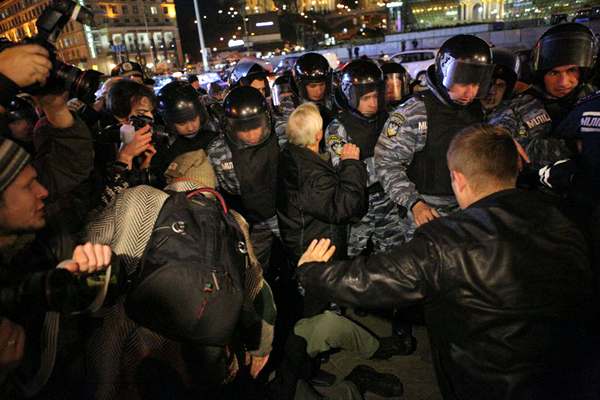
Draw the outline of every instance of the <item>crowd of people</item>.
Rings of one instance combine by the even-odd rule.
[[[59,89],[47,49],[34,43],[0,50],[0,397],[24,399],[362,399],[368,391],[384,397],[401,397],[404,386],[398,377],[361,364],[345,377],[337,377],[319,368],[325,354],[333,350],[352,351],[369,360],[412,354],[418,346],[412,324],[427,325],[437,380],[444,399],[600,399],[597,297],[600,244],[600,92],[596,92],[598,44],[595,34],[583,24],[567,23],[551,27],[537,41],[526,63],[510,50],[493,47],[475,35],[457,35],[444,42],[427,74],[427,87],[419,92],[402,65],[357,57],[335,72],[320,53],[306,53],[270,84],[269,73],[257,60],[243,59],[233,68],[226,87],[216,83],[202,89],[196,76],[169,82],[155,93],[152,80],[137,62],[120,62],[88,101]],[[391,321],[393,336],[379,337],[350,317],[349,308],[356,314],[375,313]]]

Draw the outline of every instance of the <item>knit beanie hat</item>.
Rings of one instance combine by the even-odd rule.
[[[169,166],[164,174],[169,184],[179,181],[192,181],[200,187],[216,188],[216,176],[212,167],[204,150],[200,149],[195,151],[190,152],[179,155]]]
[[[4,191],[30,161],[31,158],[27,151],[11,140],[4,138],[0,138],[0,192]]]

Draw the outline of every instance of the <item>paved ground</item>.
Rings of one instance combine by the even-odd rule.
[[[333,355],[326,364],[322,365],[322,369],[335,374],[339,380],[346,376],[354,367],[360,364],[367,364],[380,372],[391,373],[399,377],[404,386],[404,394],[400,399],[407,400],[441,400],[442,398],[435,379],[426,327],[419,326],[414,329],[418,344],[416,352],[409,356],[397,356],[385,361],[364,360],[354,353],[346,352],[339,352]],[[349,317],[360,323],[379,336],[389,336],[391,332],[391,324],[384,319],[370,315],[360,318],[350,313]],[[368,393],[366,397],[369,400],[381,399],[382,398]]]

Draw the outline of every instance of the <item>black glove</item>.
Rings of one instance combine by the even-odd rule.
[[[567,159],[563,160],[560,160],[551,165],[546,166],[540,169],[538,173],[540,182],[545,186],[550,188],[558,192],[563,192],[569,189],[573,181],[573,178],[577,171],[577,166],[575,161],[571,159]]]

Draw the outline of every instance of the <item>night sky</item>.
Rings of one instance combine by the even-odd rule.
[[[181,41],[184,54],[189,54],[192,61],[200,61],[200,50],[198,35],[195,22],[194,0],[175,0],[180,37],[185,38]],[[218,47],[223,43],[219,43],[219,37],[224,36],[227,31],[231,32],[236,27],[223,23],[228,21],[224,21],[218,17],[217,11],[221,8],[228,7],[232,1],[224,0],[198,0],[201,15],[206,15],[207,19],[203,19],[203,29],[206,45],[208,48]]]

